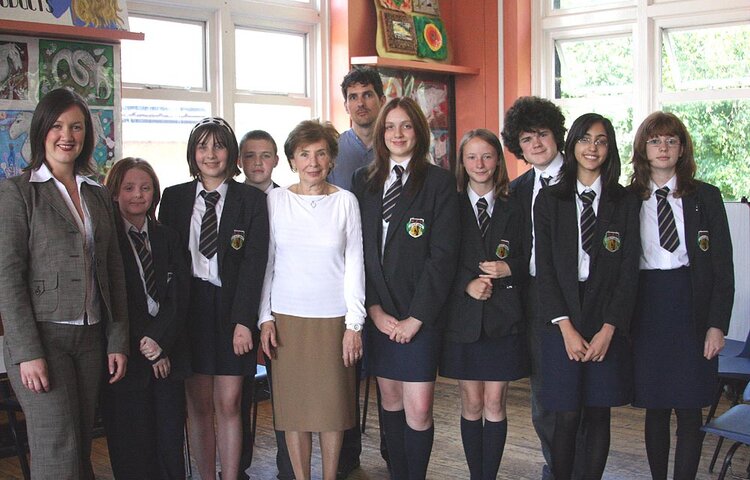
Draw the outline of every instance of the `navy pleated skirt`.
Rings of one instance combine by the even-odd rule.
[[[632,326],[635,395],[633,406],[647,408],[701,408],[711,404],[717,388],[718,356],[711,360],[706,360],[703,356],[705,334],[697,334],[693,314],[692,289],[690,270],[688,267],[672,270],[641,270],[638,299]]]
[[[200,279],[193,277],[191,282],[190,303],[188,314],[188,333],[190,342],[193,373],[212,375],[254,375],[256,366],[256,350],[241,356],[235,355],[233,347],[233,329],[225,327],[218,315],[220,308],[221,288]]]
[[[368,322],[366,336],[367,374],[388,379],[409,382],[431,382],[436,380],[439,357],[441,334],[437,331],[423,326],[409,343],[401,344],[390,340],[388,336],[379,331],[372,322]]]
[[[483,334],[478,341],[470,343],[460,343],[449,341],[444,341],[440,362],[440,376],[461,380],[488,381],[512,381],[529,376],[529,358],[526,339],[524,335],[513,335],[496,338],[489,338]]]

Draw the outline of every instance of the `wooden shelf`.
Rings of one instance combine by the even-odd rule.
[[[481,72],[479,68],[461,66],[457,65],[445,64],[407,60],[392,59],[376,56],[361,56],[349,58],[352,65],[369,65],[378,67],[404,69],[409,70],[448,74],[459,75],[477,75]]]
[[[0,20],[0,33],[5,33],[25,35],[39,37],[59,37],[85,40],[100,41],[108,43],[119,43],[122,39],[133,40],[143,40],[146,36],[142,33],[132,32],[123,30],[105,29],[59,25],[31,22],[8,20]]]

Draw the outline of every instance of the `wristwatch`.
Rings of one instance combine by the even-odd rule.
[[[355,332],[359,332],[363,329],[362,324],[357,324],[346,324],[346,328],[347,330],[351,330]]]

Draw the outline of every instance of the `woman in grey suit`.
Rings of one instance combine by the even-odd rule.
[[[110,384],[120,380],[125,373],[128,349],[128,328],[124,276],[110,197],[104,188],[86,176],[95,173],[91,160],[94,144],[94,134],[89,109],[80,95],[60,88],[47,94],[39,103],[33,115],[30,132],[32,159],[22,175],[0,182],[0,216],[4,219],[0,236],[0,310],[5,328],[4,356],[9,378],[26,416],[34,479],[93,479],[90,461],[91,432],[100,384],[103,377],[105,347]]]

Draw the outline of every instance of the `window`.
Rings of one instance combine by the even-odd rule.
[[[615,126],[624,173],[621,182],[628,182],[633,134],[644,117],[653,111],[660,109],[676,113],[687,126],[695,143],[699,178],[716,185],[722,190],[725,200],[737,199],[750,193],[750,56],[747,47],[750,43],[750,10],[709,0],[654,0],[643,2],[609,0],[595,3],[576,0],[551,0],[534,13],[534,26],[540,34],[531,37],[544,39],[533,46],[533,54],[542,61],[532,61],[534,92],[542,96],[555,99],[565,113],[568,126],[582,113],[593,111],[609,117]]]
[[[271,0],[248,2],[202,1],[200,7],[186,8],[180,1],[170,5],[162,1],[128,2],[131,30],[146,33],[144,42],[122,41],[123,119],[123,154],[144,158],[154,165],[163,187],[190,180],[185,157],[188,137],[193,125],[206,116],[222,116],[233,126],[238,140],[250,129],[264,129],[271,133],[281,150],[279,166],[274,172],[274,181],[283,185],[291,183],[296,177],[290,171],[283,153],[283,144],[289,131],[301,120],[324,116],[325,92],[322,85],[326,38],[322,33],[327,14],[324,1],[320,11],[315,0]]]

